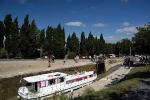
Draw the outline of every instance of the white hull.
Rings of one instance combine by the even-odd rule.
[[[24,78],[29,84],[30,82],[30,86],[20,87],[18,91],[18,93],[20,97],[26,99],[24,100],[32,99],[43,98],[52,96],[55,92],[67,92],[71,91],[71,92],[76,89],[83,87],[83,86],[91,84],[93,81],[97,79],[97,75],[92,73],[94,72],[92,71],[88,71],[90,72],[84,72],[73,75],[69,75],[62,73],[57,72],[53,73],[45,74],[44,75],[49,77],[47,78],[42,80],[39,78],[43,77],[42,75],[30,77]],[[37,79],[38,77],[38,81]],[[54,81],[54,85],[53,83]]]

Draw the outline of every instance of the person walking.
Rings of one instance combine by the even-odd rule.
[[[66,58],[67,60],[68,54],[66,54],[63,61],[63,66],[65,63]]]
[[[52,60],[54,64],[55,61],[55,57],[56,56],[52,55]]]
[[[51,63],[51,58],[49,56],[48,58],[48,68],[51,67],[51,66],[50,61]]]

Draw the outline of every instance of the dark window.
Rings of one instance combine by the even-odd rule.
[[[50,79],[52,80],[48,80],[48,84],[50,85],[55,84],[55,79]]]
[[[26,86],[31,86],[33,84],[31,83],[26,83]]]

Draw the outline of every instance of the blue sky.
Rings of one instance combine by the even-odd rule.
[[[36,23],[38,28],[41,29],[45,28],[46,29],[48,25],[53,27],[57,27],[57,26],[60,22],[61,26],[65,28],[66,38],[68,37],[68,34],[72,34],[74,31],[80,39],[81,32],[83,31],[87,37],[91,30],[91,32],[94,36],[98,36],[98,38],[102,32],[104,38],[106,42],[114,43],[124,38],[129,38],[129,39],[134,36],[134,33],[138,32],[135,27],[141,26],[150,22],[150,0],[0,0],[0,20],[3,21],[6,15],[7,14],[11,14],[13,19],[13,20],[17,17],[18,17],[19,25],[21,26],[23,22],[26,15],[29,14],[29,21],[35,20]]]

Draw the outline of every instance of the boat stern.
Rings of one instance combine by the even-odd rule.
[[[17,98],[30,99],[28,100],[32,99],[37,98],[37,95],[30,92],[27,87],[20,87],[18,90],[18,94]]]

